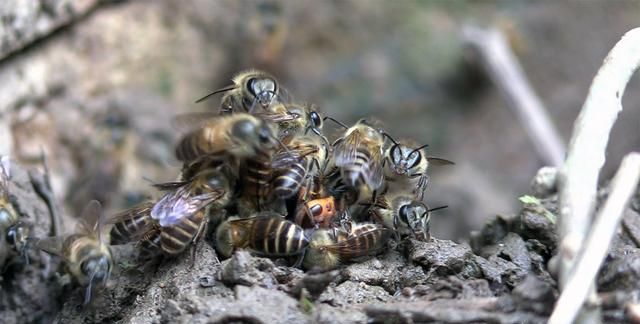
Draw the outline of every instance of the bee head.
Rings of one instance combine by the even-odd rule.
[[[400,207],[398,214],[399,218],[403,222],[407,225],[414,235],[422,235],[428,230],[429,222],[429,210],[427,206],[423,203],[419,201],[414,200],[409,203],[404,205]]]
[[[271,78],[267,77],[255,77],[247,80],[246,87],[250,93],[260,105],[266,108],[271,104],[276,95],[277,91],[277,84],[275,80]]]
[[[419,164],[422,158],[422,153],[418,150],[413,150],[406,146],[399,144],[394,144],[390,150],[390,155],[392,168],[398,175],[402,175],[407,173],[413,168]]]
[[[85,294],[85,298],[84,305],[88,304],[91,300],[91,296],[93,289],[96,285],[102,285],[106,284],[110,274],[111,270],[111,263],[109,258],[105,255],[97,255],[89,258],[81,263],[80,268],[83,274],[89,279],[86,293]]]
[[[268,124],[261,121],[259,122],[249,119],[237,121],[234,125],[232,131],[233,136],[246,145],[246,144],[251,143],[253,148],[262,148],[260,147],[273,148],[277,144],[272,131]]]

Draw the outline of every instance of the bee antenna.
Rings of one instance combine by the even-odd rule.
[[[206,100],[212,96],[219,93],[229,91],[234,89],[235,87],[236,89],[236,85],[231,85],[233,86],[228,86],[214,91],[208,94],[201,98],[196,100],[195,103],[199,103]]]
[[[423,148],[427,148],[429,145],[427,144],[425,144],[413,150],[409,153],[409,156],[416,152],[417,152],[423,149]]]
[[[341,122],[331,117],[327,116],[326,115],[323,119],[323,121],[327,120],[327,119],[332,121],[337,124],[346,129],[350,128]]]
[[[428,212],[431,212],[443,209],[448,208],[448,205],[443,205],[445,206],[441,206],[433,208],[428,210]]]
[[[381,134],[390,140],[396,145],[398,145],[398,143],[387,133],[383,131],[382,130]]]

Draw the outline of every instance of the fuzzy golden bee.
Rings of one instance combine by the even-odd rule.
[[[347,129],[343,136],[334,143],[335,151],[334,156],[335,166],[339,168],[342,179],[346,185],[356,188],[366,187],[371,193],[382,186],[383,182],[383,166],[382,168],[384,138],[381,132],[370,125],[364,120],[360,120],[353,126]]]
[[[114,264],[107,236],[103,231],[104,215],[101,210],[101,204],[97,201],[93,200],[86,206],[76,227],[75,233],[69,235],[40,239],[35,242],[36,247],[48,253],[61,257],[64,261],[69,274],[81,285],[86,287],[84,303],[88,304],[91,300],[93,290],[97,287],[105,285],[109,278]]]
[[[418,240],[429,241],[431,236],[430,233],[430,216],[432,211],[448,207],[446,206],[430,209],[426,204],[421,201],[416,199],[410,191],[399,192],[394,192],[383,195],[377,197],[376,202],[370,212],[375,220],[386,227],[393,230],[400,235],[411,235]]]
[[[280,87],[278,81],[271,75],[265,72],[256,70],[247,70],[239,73],[232,79],[233,85],[227,86],[213,92],[197,100],[196,103],[201,102],[218,93],[224,93],[221,102],[220,114],[227,114],[241,112],[255,113],[258,107],[265,110],[271,105],[280,100],[285,95],[285,91]]]
[[[389,182],[397,182],[396,187],[412,187],[416,198],[423,200],[428,183],[428,179],[427,170],[430,164],[437,165],[451,165],[455,163],[445,159],[426,156],[426,149],[429,145],[423,145],[416,148],[412,148],[402,143],[398,143],[389,136],[387,136],[393,143],[388,149],[385,154],[385,176]]]

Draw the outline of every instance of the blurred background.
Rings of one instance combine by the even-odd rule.
[[[429,144],[430,155],[456,161],[455,167],[433,168],[426,200],[431,206],[450,205],[433,216],[434,237],[461,239],[492,215],[515,213],[520,207],[517,197],[528,192],[530,180],[544,163],[537,154],[516,115],[479,66],[473,53],[463,44],[462,27],[471,24],[501,30],[566,143],[592,79],[608,51],[623,34],[640,23],[640,1],[594,2],[464,1],[233,1],[189,0],[135,1],[61,0],[20,1],[12,0],[0,3],[0,151],[27,165],[40,168],[41,151],[46,152],[56,195],[67,218],[77,214],[90,199],[99,199],[111,213],[154,194],[148,182],[174,180],[179,166],[173,159],[173,144],[177,135],[170,125],[171,116],[183,112],[217,109],[218,98],[194,105],[195,99],[227,84],[234,73],[247,68],[261,68],[273,73],[298,101],[314,102],[328,115],[349,124],[364,116],[380,119],[392,136]],[[625,109],[612,134],[603,180],[609,177],[625,152],[640,149],[640,90],[637,76],[629,85],[624,100]]]

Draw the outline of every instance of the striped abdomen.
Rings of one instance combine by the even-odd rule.
[[[204,155],[218,152],[223,143],[218,143],[223,140],[223,139],[218,136],[219,131],[215,131],[212,126],[204,127],[193,131],[184,136],[180,141],[176,148],[176,152],[175,153],[178,160],[183,161],[192,161]]]
[[[118,220],[112,228],[110,233],[111,241],[111,245],[117,245],[129,243],[149,229],[153,227],[154,220],[150,217],[150,211],[153,206],[153,202],[147,202],[132,208],[126,211],[122,214],[118,216]]]
[[[307,161],[302,160],[297,163],[291,164],[289,168],[281,171],[276,174],[272,182],[272,193],[276,198],[285,199],[292,197],[298,192],[307,174],[307,167],[304,165]]]
[[[246,161],[244,169],[243,186],[243,196],[255,204],[256,208],[260,211],[264,209],[269,193],[272,174],[271,161],[271,154],[264,151],[260,151],[257,156]]]
[[[249,247],[257,252],[270,256],[282,256],[299,254],[308,245],[309,241],[301,227],[291,222],[279,217],[271,217],[269,218],[259,218],[254,221],[251,228],[251,234]]]
[[[168,255],[176,255],[184,251],[187,246],[192,243],[193,239],[199,231],[201,227],[205,225],[205,221],[204,220],[207,208],[203,208],[189,217],[184,217],[177,223],[173,225],[161,228],[160,243],[163,252]]]
[[[352,187],[357,187],[363,185],[367,183],[367,179],[371,176],[369,174],[371,171],[371,156],[369,152],[361,148],[357,148],[355,159],[351,161],[344,164],[341,168],[341,175],[346,184]]]
[[[145,234],[145,235],[139,244],[140,249],[139,254],[139,258],[146,261],[150,260],[158,256],[162,252],[161,243],[161,234],[159,229],[155,229]]]
[[[338,245],[342,246],[339,253],[342,260],[346,261],[352,259],[358,258],[378,253],[384,245],[384,241],[389,233],[389,230],[380,227],[374,224],[364,224],[360,225],[356,225],[351,231],[351,234],[345,239],[339,240]]]

